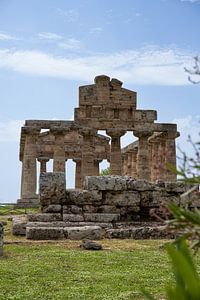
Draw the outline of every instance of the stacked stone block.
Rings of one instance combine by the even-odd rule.
[[[40,180],[40,195],[41,213],[28,215],[28,223],[26,227],[27,238],[32,239],[42,239],[69,238],[73,239],[92,238],[98,239],[102,237],[127,237],[131,238],[152,237],[166,237],[166,232],[163,232],[158,223],[152,215],[152,210],[155,215],[161,218],[167,217],[166,212],[161,209],[163,204],[174,202],[181,206],[181,199],[180,195],[187,191],[190,187],[180,182],[158,182],[154,184],[144,180],[135,180],[127,176],[87,176],[85,182],[85,190],[65,190],[65,173],[54,172],[41,175]],[[145,229],[141,229],[142,224],[145,224]],[[200,201],[199,201],[196,205],[200,207]]]

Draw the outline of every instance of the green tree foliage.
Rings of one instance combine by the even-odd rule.
[[[196,270],[191,254],[190,247],[195,250],[195,254],[200,247],[200,211],[197,209],[191,211],[186,207],[180,207],[174,203],[170,203],[168,208],[174,218],[166,221],[169,229],[176,231],[182,236],[166,247],[172,263],[173,271],[175,278],[175,286],[166,288],[166,299],[171,300],[200,300],[200,279]],[[193,143],[189,136],[189,141],[192,145],[195,152],[194,158],[190,158],[182,151],[181,165],[177,171],[176,171],[182,181],[189,183],[200,184],[200,143]],[[144,291],[145,298],[149,300],[156,300],[153,296]],[[186,243],[186,239],[189,239],[189,244]],[[198,196],[200,200],[200,194],[197,190]]]
[[[102,170],[100,174],[101,176],[105,176],[110,175],[110,168],[109,167],[107,168]]]
[[[171,300],[200,300],[200,279],[197,272],[187,244],[184,238],[177,239],[175,243],[171,244],[166,247],[171,260],[174,275],[175,279],[175,285],[166,288],[166,299]],[[156,300],[155,298],[145,291],[143,293],[145,298],[149,300]]]

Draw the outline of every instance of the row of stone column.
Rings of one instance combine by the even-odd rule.
[[[23,158],[22,165],[21,188],[21,198],[36,198],[37,178],[36,157],[37,159],[37,140],[40,130],[36,128],[30,128],[26,127],[23,129],[26,137],[24,148]],[[87,130],[83,136],[83,154],[81,159],[75,159],[74,161],[76,164],[76,169],[75,188],[82,188],[83,178],[87,175],[99,175],[99,165],[102,160],[95,158],[94,149],[94,132],[87,132]],[[53,160],[53,172],[66,172],[65,168],[66,162],[66,157],[64,143],[64,138],[67,132],[68,131],[67,130],[58,128],[51,130],[55,137],[54,153]],[[40,173],[45,173],[47,169],[46,165],[49,160],[48,157],[39,157],[38,160],[40,163]]]
[[[157,179],[172,181],[176,180],[176,175],[167,168],[167,165],[176,166],[176,158],[175,139],[177,136],[177,132],[171,132],[159,135],[155,138],[149,138],[152,136],[152,132],[138,132],[134,131],[134,136],[138,136],[138,150],[134,149],[127,153],[127,156],[122,156],[121,151],[120,138],[127,132],[123,130],[116,130],[107,130],[107,134],[111,137],[110,162],[110,173],[113,175],[119,175],[126,174],[130,176],[153,181]],[[37,176],[36,169],[37,145],[37,139],[40,130],[36,128],[31,128],[25,127],[24,130],[26,137],[22,167],[21,198],[34,198],[36,195]],[[95,152],[94,139],[96,132],[90,129],[86,129],[82,131],[83,140],[82,151],[82,156],[80,160],[75,160],[76,164],[76,188],[82,188],[84,176],[99,175],[99,165],[100,161],[95,157]],[[65,172],[66,157],[64,143],[64,138],[68,130],[59,128],[55,128],[51,130],[55,137],[53,164],[53,172]],[[41,172],[46,172],[46,164],[49,158],[39,158],[41,166]]]
[[[140,133],[141,134],[133,133],[139,137],[137,147],[130,149],[123,154],[123,175],[126,175],[141,179],[145,179],[154,182],[157,180],[170,181],[176,181],[176,175],[175,171],[176,167],[176,151],[175,140],[178,136],[177,132],[170,132],[166,133],[159,133],[155,135],[146,134]]]

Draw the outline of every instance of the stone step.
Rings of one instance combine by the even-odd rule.
[[[47,222],[62,221],[62,217],[60,213],[39,213],[37,214],[28,214],[27,216],[27,220],[30,222]]]
[[[115,229],[110,229],[106,230],[106,238],[110,238],[110,239],[114,238],[125,239],[134,239],[138,240],[143,239],[174,239],[175,235],[167,230],[165,226],[156,226],[158,227],[152,226],[142,226],[138,227],[130,227]]]
[[[120,214],[116,214],[102,213],[85,213],[84,216],[85,221],[94,222],[106,222],[104,223],[111,222],[115,222],[120,220]]]
[[[100,213],[93,213],[73,214],[63,214],[63,215],[59,213],[40,213],[36,214],[28,214],[27,218],[29,222],[51,222],[55,221],[74,222],[97,222],[104,223],[115,222],[120,220],[120,214]]]
[[[27,216],[13,216],[12,219],[12,234],[15,235],[25,235],[26,233],[27,220]]]
[[[18,199],[16,204],[15,205],[16,208],[38,208],[40,205],[39,197],[35,197],[37,198],[24,198]]]
[[[113,228],[113,224],[109,223],[102,223],[96,222],[98,223],[90,222],[68,222],[58,221],[56,222],[28,222],[26,225],[26,227],[56,227],[60,228],[69,227],[75,227],[92,226],[99,226],[104,229],[106,228],[109,229]]]
[[[80,240],[85,239],[98,240],[102,238],[105,232],[104,231],[100,226],[81,226],[77,227],[27,227],[26,230],[26,235],[27,239],[38,240],[44,240],[61,239],[65,239],[63,238],[74,240]]]

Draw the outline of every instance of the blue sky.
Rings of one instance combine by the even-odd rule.
[[[125,87],[138,92],[138,108],[158,110],[158,122],[177,122],[181,135],[177,142],[184,150],[188,150],[187,137],[189,133],[198,140],[200,114],[199,109],[200,85],[193,85],[188,82],[184,67],[189,67],[193,65],[192,57],[200,53],[200,41],[199,37],[200,19],[200,0],[131,0],[120,1],[112,0],[19,0],[0,0],[0,99],[1,103],[0,118],[0,163],[1,167],[0,180],[0,202],[15,202],[19,195],[21,166],[18,159],[19,143],[19,130],[25,119],[71,119],[78,102],[78,86],[91,83],[96,75],[105,74],[122,80]],[[72,165],[68,164],[68,185],[72,185],[74,174]],[[130,135],[122,140],[123,145],[132,139]]]

